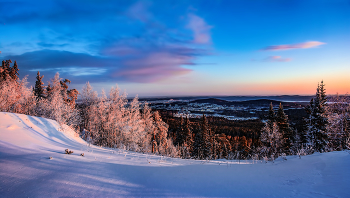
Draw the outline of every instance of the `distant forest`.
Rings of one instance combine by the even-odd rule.
[[[12,64],[12,60],[4,60],[0,69],[0,111],[18,113],[49,118],[57,121],[61,126],[66,125],[74,129],[89,143],[101,146],[131,150],[131,151],[176,157],[198,159],[256,159],[273,160],[281,156],[292,155],[305,155],[317,152],[327,152],[337,150],[350,149],[350,103],[349,96],[327,96],[323,80],[316,88],[316,93],[304,109],[289,109],[285,113],[282,102],[275,113],[272,102],[266,115],[262,115],[263,119],[243,121],[234,121],[223,118],[202,116],[201,118],[173,117],[170,112],[152,110],[146,102],[141,103],[136,96],[132,101],[128,101],[125,93],[120,93],[118,86],[111,88],[108,95],[103,91],[98,96],[88,81],[80,93],[75,89],[69,89],[70,80],[61,78],[58,73],[45,85],[43,77],[38,70],[34,87],[28,87],[27,78],[19,79],[19,69],[16,61]],[[75,102],[79,96],[82,102]]]

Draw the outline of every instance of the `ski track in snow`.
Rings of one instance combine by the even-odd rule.
[[[322,197],[350,197],[350,192],[348,188],[350,183],[350,155],[347,151],[317,154],[300,158],[293,156],[288,156],[286,162],[278,159],[274,162],[264,163],[260,161],[237,161],[217,160],[213,161],[178,159],[146,154],[137,153],[116,149],[103,148],[90,145],[76,135],[74,131],[67,129],[63,131],[55,121],[47,119],[19,114],[0,112],[0,197]],[[73,150],[74,154],[68,155],[64,154],[65,149]],[[85,153],[84,157],[79,155]]]

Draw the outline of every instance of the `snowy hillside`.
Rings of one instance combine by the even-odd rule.
[[[286,161],[278,160],[266,164],[259,161],[204,161],[176,159],[103,148],[94,146],[90,146],[73,132],[67,129],[62,132],[55,121],[26,115],[10,113],[0,113],[0,197],[350,197],[350,154],[346,151],[317,154],[300,158],[294,156],[288,157]],[[75,152],[70,155],[64,154],[65,148]],[[80,156],[83,152],[85,156]]]

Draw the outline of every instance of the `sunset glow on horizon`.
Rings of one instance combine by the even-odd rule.
[[[72,81],[70,87],[80,90],[88,80],[98,93],[103,89],[107,91],[116,84],[132,96],[137,94],[141,97],[164,96],[237,95],[315,95],[318,82],[324,81],[327,94],[343,94],[350,93],[350,0],[320,1],[313,0],[307,1],[278,1],[274,0],[260,1],[227,0],[219,1],[167,1],[149,0],[87,1],[33,1],[21,0],[15,3],[0,0],[0,59],[17,61],[21,78],[28,74],[28,80],[33,86],[37,71],[44,75],[44,82],[49,81],[58,71],[61,78],[66,78]]]

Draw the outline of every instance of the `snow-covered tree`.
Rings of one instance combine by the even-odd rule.
[[[168,126],[165,122],[162,121],[161,117],[158,112],[159,111],[155,111],[153,115],[154,117],[154,124],[155,128],[154,132],[155,140],[157,144],[157,146],[156,150],[162,155],[167,155],[168,153],[167,154],[168,147],[169,147],[167,138]]]
[[[280,151],[279,151],[282,145],[282,141],[283,137],[281,133],[280,133],[277,125],[275,121],[272,125],[272,131],[269,125],[267,123],[265,126],[262,130],[260,138],[261,142],[263,142],[265,145],[267,149],[265,150],[268,152],[264,153],[269,157],[273,156],[275,159],[280,153]]]
[[[327,127],[329,140],[328,145],[330,150],[338,150],[347,149],[349,145],[350,131],[350,100],[349,95],[341,96],[337,95],[329,99],[330,103],[327,107],[328,123],[329,123]]]
[[[319,152],[324,152],[326,148],[328,141],[327,131],[328,119],[326,112],[326,105],[327,99],[324,86],[325,86],[321,80],[321,84],[318,85],[315,98],[311,99],[310,103],[306,108],[306,110],[309,116],[307,117],[309,145],[316,151]]]
[[[70,126],[75,126],[79,124],[80,120],[79,112],[73,107],[64,102],[64,96],[62,96],[62,86],[61,88],[59,73],[56,73],[55,77],[51,80],[50,85],[48,89],[47,97],[38,101],[37,114],[44,117],[56,120],[59,124],[66,124]]]
[[[147,101],[143,106],[142,119],[144,123],[144,131],[145,133],[143,138],[143,142],[142,146],[143,152],[152,152],[152,139],[155,134],[154,135],[155,130],[153,114],[150,107],[149,108]]]

